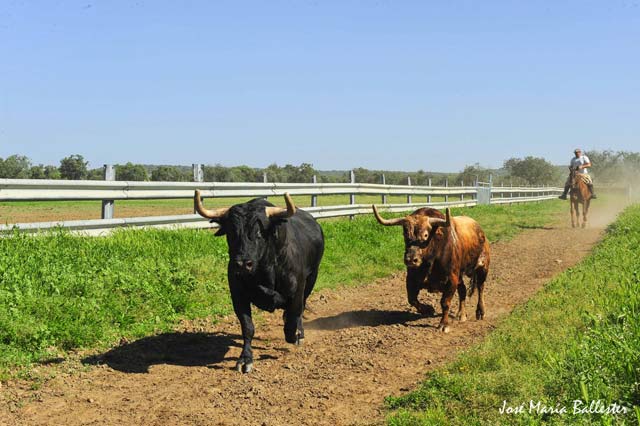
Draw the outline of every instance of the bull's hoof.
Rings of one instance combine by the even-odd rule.
[[[586,228],[586,223],[582,223],[582,228]]]
[[[247,358],[240,358],[237,362],[235,368],[237,372],[245,373],[250,373],[253,369],[253,361]]]
[[[463,313],[458,313],[458,316],[457,314],[456,319],[460,322],[466,322],[467,320],[467,316],[465,312],[461,312]]]
[[[295,344],[298,346],[302,346],[304,342],[304,336],[299,336],[298,335],[297,340]]]
[[[442,332],[443,333],[448,333],[450,330],[449,326],[447,325],[440,324],[438,327],[438,331]]]
[[[479,320],[483,320],[484,318],[484,312],[478,311],[476,311],[476,319]]]

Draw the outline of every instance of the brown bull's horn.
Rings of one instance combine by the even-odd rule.
[[[296,211],[296,207],[289,193],[285,193],[284,196],[286,203],[287,208],[275,207],[266,207],[265,212],[267,217],[278,218],[286,218],[290,217],[294,215]]]
[[[224,208],[210,209],[205,209],[202,202],[201,198],[200,191],[196,189],[194,196],[194,206],[196,211],[202,216],[209,219],[214,220],[218,220],[222,218],[228,213],[229,207]]]
[[[429,218],[429,223],[432,227],[437,226],[442,226],[446,227],[450,226],[451,221],[450,220],[450,213],[449,208],[446,208],[445,214],[446,218],[447,219],[435,218]]]
[[[379,223],[386,226],[403,225],[406,220],[406,217],[397,218],[391,219],[383,219],[378,212],[376,205],[372,205],[372,207],[374,215]]]

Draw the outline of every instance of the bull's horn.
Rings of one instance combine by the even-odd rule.
[[[429,218],[429,223],[432,227],[435,226],[442,226],[446,227],[450,226],[450,212],[448,207],[447,206],[445,213],[446,219],[436,218]]]
[[[402,225],[406,221],[406,217],[397,218],[391,219],[386,219],[382,218],[378,212],[376,205],[372,205],[372,207],[374,215],[379,223],[386,226]]]
[[[286,203],[287,208],[275,207],[270,206],[265,208],[265,212],[267,217],[276,218],[286,218],[290,217],[294,215],[296,211],[296,207],[289,193],[285,193],[284,196]]]
[[[205,209],[202,202],[201,198],[200,191],[196,189],[194,196],[194,206],[196,211],[202,216],[209,219],[214,220],[218,220],[225,216],[229,209],[228,207],[224,208],[210,209]]]

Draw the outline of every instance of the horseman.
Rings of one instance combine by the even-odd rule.
[[[596,195],[594,191],[592,179],[588,173],[588,168],[593,166],[592,165],[588,157],[584,154],[580,148],[576,148],[574,151],[575,156],[571,159],[569,168],[576,173],[580,174],[584,181],[587,185],[591,193],[591,199],[597,199]],[[572,184],[571,179],[572,175],[571,172],[565,184],[565,185],[563,194],[559,196],[560,199],[567,200],[567,194]]]

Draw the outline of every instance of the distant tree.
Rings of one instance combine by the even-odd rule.
[[[62,159],[60,162],[60,174],[63,179],[72,180],[78,180],[85,179],[87,175],[87,168],[88,162],[85,161],[82,155],[72,155]]]
[[[251,168],[245,165],[237,166],[231,168],[230,173],[231,171],[230,180],[232,182],[255,182],[262,181],[262,174],[259,170]]]
[[[593,150],[585,153],[589,158],[593,166],[590,172],[599,182],[616,183],[626,183],[640,179],[640,153],[636,152],[606,150],[602,151]]]
[[[286,182],[286,178],[282,169],[276,163],[272,163],[261,172],[266,173],[268,182]]]
[[[25,179],[30,177],[31,162],[27,156],[13,155],[8,157],[4,160],[0,159],[0,178],[19,179]]]
[[[491,173],[491,170],[481,167],[478,162],[473,165],[466,166],[462,172],[455,177],[455,182],[451,182],[452,185],[459,185],[461,181],[467,186],[475,185],[476,179],[482,182],[487,182]]]
[[[231,169],[223,166],[219,164],[212,166],[204,165],[204,177],[205,181],[210,182],[232,182],[232,176]]]
[[[32,166],[29,171],[29,178],[32,179],[45,179],[45,170],[44,165],[41,164],[36,166]]]
[[[558,169],[552,164],[543,158],[528,156],[522,159],[518,158],[510,158],[504,162],[504,168],[508,171],[510,175],[521,180],[525,183],[538,185],[545,184],[557,184],[560,179],[560,175]]]
[[[126,181],[144,181],[148,180],[148,176],[146,170],[143,165],[128,162],[124,165],[115,165],[116,177],[117,180]]]
[[[315,171],[312,165],[308,163],[303,163],[299,166],[295,166],[290,164],[285,165],[281,170],[280,176],[280,180],[276,180],[274,181],[279,182],[307,183],[311,181]]]
[[[104,180],[104,168],[100,167],[102,168],[96,168],[88,170],[86,179],[89,180]]]
[[[152,181],[182,182],[191,180],[191,176],[187,173],[184,172],[177,167],[173,166],[160,166],[152,171],[151,176]],[[205,174],[205,181],[206,179],[206,172]]]
[[[48,165],[44,167],[44,173],[45,179],[61,179],[61,175],[59,170],[56,166]]]

